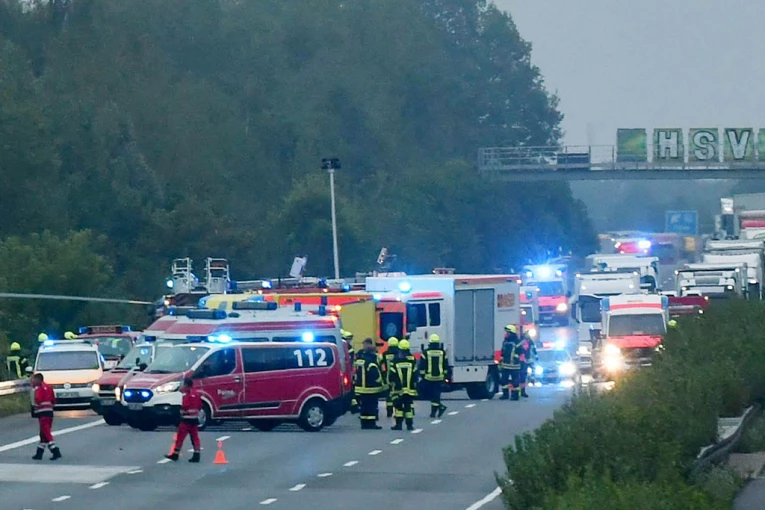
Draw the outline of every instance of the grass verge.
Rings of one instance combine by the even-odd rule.
[[[30,398],[27,392],[8,395],[0,396],[0,417],[4,417],[16,414],[27,413],[30,411]]]

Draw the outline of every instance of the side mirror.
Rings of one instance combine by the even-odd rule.
[[[25,372],[25,373],[30,374],[34,373],[33,372],[33,368],[31,367],[26,367]]]

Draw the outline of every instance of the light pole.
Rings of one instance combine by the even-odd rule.
[[[321,161],[323,171],[324,170],[328,170],[330,178],[331,212],[333,243],[334,269],[335,279],[340,279],[339,256],[337,234],[336,207],[335,198],[334,171],[341,168],[340,160],[336,158],[326,158]]]

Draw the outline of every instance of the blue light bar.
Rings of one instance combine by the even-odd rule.
[[[271,281],[266,280],[262,282],[261,287],[264,289],[271,289],[273,288],[272,283]]]
[[[186,315],[188,317],[192,319],[224,320],[227,316],[227,313],[223,310],[217,310],[198,309],[194,310],[189,310]]]
[[[170,289],[172,289],[174,286],[174,281],[171,279],[167,279],[166,282],[166,286]]]
[[[276,302],[254,301],[240,301],[232,303],[232,308],[235,310],[275,310],[279,307]]]
[[[308,342],[313,342],[315,337],[313,333],[311,332],[304,332],[301,337],[303,341]]]
[[[399,291],[403,293],[407,293],[411,291],[412,288],[410,283],[406,281],[403,281],[399,283],[398,287]]]
[[[78,329],[78,334],[82,335],[87,334],[88,328],[86,327],[81,327],[79,328]]]
[[[55,342],[56,341],[48,339],[50,340],[46,340],[43,342],[43,346],[48,347],[55,345]]]
[[[325,316],[327,312],[326,307],[326,305],[323,305],[323,304],[319,306],[318,313],[321,316]]]
[[[297,312],[301,312],[302,310],[302,304],[300,301],[296,301],[294,304],[294,311]]]
[[[201,298],[198,302],[198,308],[203,309],[207,308],[207,302],[209,298],[209,296],[208,296]]]
[[[342,286],[342,290],[343,292],[347,292],[351,290],[351,288],[350,284],[343,284]]]

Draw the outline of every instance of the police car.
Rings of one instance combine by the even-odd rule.
[[[38,352],[33,371],[41,373],[47,383],[53,387],[56,398],[56,409],[89,409],[93,394],[92,385],[104,374],[104,361],[97,347],[85,341],[71,340],[60,341],[46,340]]]
[[[581,384],[581,376],[577,365],[568,350],[559,342],[544,342],[541,350],[538,351],[538,361],[535,363],[532,376],[534,381],[539,384],[552,384],[566,386],[568,387]]]

